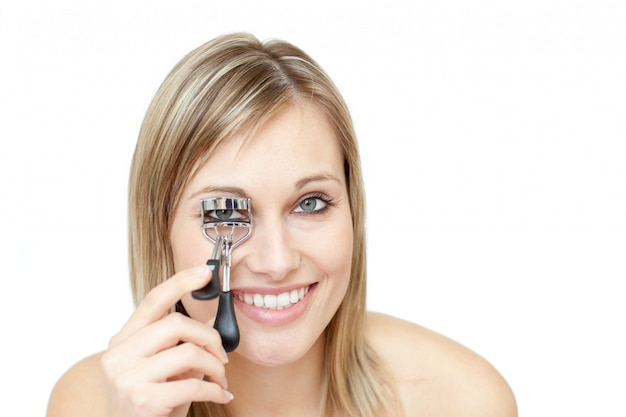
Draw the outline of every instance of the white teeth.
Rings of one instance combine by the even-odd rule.
[[[282,293],[278,295],[277,300],[277,305],[279,308],[283,308],[291,304],[290,299],[290,294],[288,293]]]
[[[244,300],[246,303],[247,304],[253,304],[254,300],[253,296],[252,296],[249,294],[244,294]]]
[[[264,301],[265,307],[272,309],[277,307],[277,297],[274,295],[269,295],[269,294],[264,296]]]
[[[254,302],[255,306],[259,307],[263,307],[264,303],[263,296],[262,296],[259,294],[255,294],[254,297]]]
[[[237,295],[238,299],[245,302],[246,304],[273,310],[287,308],[301,301],[307,294],[309,289],[307,286],[299,289],[288,292],[281,293],[277,295],[269,294],[264,295],[258,294],[252,294],[246,293]]]

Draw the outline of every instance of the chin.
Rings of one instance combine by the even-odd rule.
[[[246,360],[261,366],[270,367],[274,367],[292,364],[306,357],[317,353],[322,354],[323,346],[323,337],[308,342],[305,337],[293,335],[280,335],[268,334],[250,335],[250,339],[244,341],[245,333],[242,332],[242,339],[238,349],[234,352]]]

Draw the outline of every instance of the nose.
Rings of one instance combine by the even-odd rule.
[[[239,256],[243,256],[242,261],[245,265],[252,273],[266,276],[274,281],[279,281],[283,279],[292,271],[298,268],[300,261],[299,253],[295,245],[296,243],[295,238],[285,223],[282,219],[275,219],[273,220],[262,220],[256,221],[251,235],[239,250]]]

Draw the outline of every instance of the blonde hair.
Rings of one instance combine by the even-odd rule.
[[[336,131],[344,156],[344,164],[354,231],[351,277],[346,296],[328,327],[325,350],[327,377],[326,412],[339,411],[346,416],[373,417],[389,412],[400,415],[396,390],[379,359],[366,342],[363,332],[366,296],[366,273],[364,196],[360,161],[352,122],[346,105],[334,84],[320,66],[301,50],[286,42],[277,40],[262,42],[249,34],[239,33],[219,37],[192,51],[176,65],[161,85],[149,107],[141,128],[132,163],[129,187],[129,262],[131,283],[135,303],[139,304],[147,292],[175,273],[169,239],[170,219],[182,192],[195,170],[223,140],[244,129],[253,130],[286,105],[298,103],[312,104],[326,115]],[[198,417],[228,415],[220,405],[208,404],[194,404],[190,415]]]

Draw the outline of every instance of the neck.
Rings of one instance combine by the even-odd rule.
[[[324,338],[323,335],[303,357],[292,363],[269,367],[256,364],[235,353],[230,355],[230,361],[226,369],[229,385],[229,390],[234,394],[235,398],[228,406],[231,415],[241,417],[253,416],[258,417],[270,416],[277,417],[297,416],[302,417],[319,417],[324,406],[323,402],[326,388],[326,377],[324,363]]]

